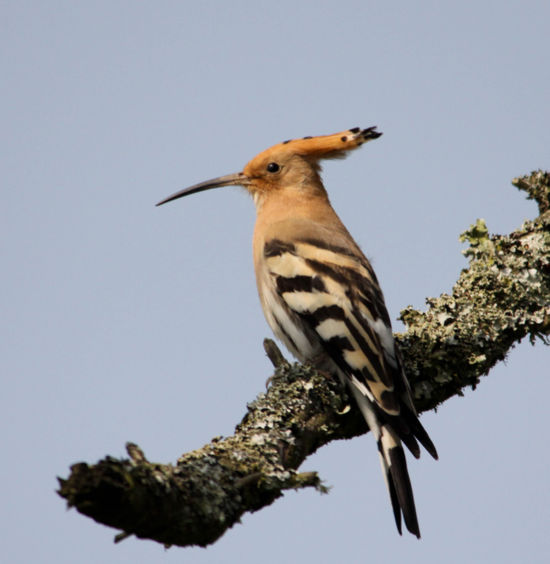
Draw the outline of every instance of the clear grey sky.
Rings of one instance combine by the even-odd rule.
[[[333,204],[378,271],[392,319],[408,304],[423,308],[425,297],[449,291],[465,263],[457,236],[481,216],[493,232],[508,233],[537,212],[510,183],[512,177],[550,166],[550,5],[547,1],[405,2],[340,1],[96,2],[3,1],[0,5],[2,99],[0,136],[2,276],[0,280],[2,391],[0,558],[4,563],[149,563],[410,562],[550,562],[550,505],[548,435],[549,349],[523,343],[477,387],[422,418],[441,454],[439,463],[425,457],[410,464],[423,539],[397,535],[371,436],[331,445],[304,463],[303,469],[316,470],[332,488],[330,495],[293,491],[270,507],[246,518],[210,549],[164,549],[153,542],[130,539],[114,546],[114,531],[68,510],[54,492],[57,475],[66,476],[72,462],[94,462],[105,455],[124,456],[125,441],[136,441],[152,461],[168,462],[219,435],[229,435],[272,371],[260,344],[270,334],[257,301],[250,246],[254,217],[253,204],[239,187],[206,193],[156,209],[155,202],[188,184],[239,170],[254,154],[283,139],[377,125],[385,135],[344,160],[327,164],[324,176]]]

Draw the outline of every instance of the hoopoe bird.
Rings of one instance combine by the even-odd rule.
[[[390,320],[377,278],[369,262],[333,209],[320,176],[322,159],[344,158],[348,152],[381,135],[374,126],[366,129],[355,128],[335,134],[284,141],[264,151],[251,160],[241,172],[208,180],[175,193],[157,204],[161,205],[184,196],[219,187],[241,185],[252,195],[257,211],[253,240],[253,255],[258,292],[265,317],[277,337],[301,363],[310,363],[323,372],[337,375],[351,393],[376,441],[398,531],[402,532],[402,516],[408,531],[421,538],[414,500],[402,442],[417,459],[420,455],[419,441],[435,460],[438,456],[434,445],[418,419],[398,348],[394,340]]]

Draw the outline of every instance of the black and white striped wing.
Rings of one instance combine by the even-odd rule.
[[[416,416],[410,395],[409,386],[402,369],[399,352],[395,344],[389,318],[378,282],[370,264],[362,254],[321,241],[308,239],[291,243],[273,239],[264,246],[264,260],[275,296],[271,296],[269,309],[272,318],[270,322],[275,332],[300,360],[310,360],[320,352],[325,353],[358,390],[375,406],[382,421],[387,421],[416,457],[420,454],[415,435],[433,456],[438,457],[435,448]]]
[[[341,248],[328,246],[316,241],[307,241],[289,244],[273,239],[264,250],[266,265],[282,307],[288,310],[286,318],[280,319],[282,328],[290,337],[297,333],[313,336],[338,367],[360,387],[368,398],[390,416],[398,416],[400,412],[400,395],[406,388],[394,342],[389,319],[375,275],[367,260]],[[308,356],[299,349],[299,357]],[[290,323],[298,327],[288,327]]]

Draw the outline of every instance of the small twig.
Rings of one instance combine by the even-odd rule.
[[[139,463],[148,462],[141,448],[136,444],[131,442],[127,442],[125,446],[126,446],[126,450],[131,460],[135,463]]]
[[[127,538],[131,537],[133,535],[130,533],[126,532],[122,532],[115,535],[114,540],[115,543],[117,543],[121,542]]]
[[[272,339],[265,338],[263,342],[264,349],[268,357],[272,363],[275,368],[281,367],[282,366],[289,365],[289,363],[284,357],[277,345]]]

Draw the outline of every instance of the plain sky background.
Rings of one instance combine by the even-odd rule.
[[[1,463],[0,559],[6,563],[176,563],[385,562],[434,563],[550,561],[549,350],[524,342],[477,387],[422,418],[441,454],[439,463],[426,457],[410,463],[423,539],[397,535],[372,436],[330,445],[304,463],[303,470],[317,470],[332,490],[324,497],[313,491],[290,492],[270,507],[249,515],[210,548],[171,548],[132,538],[114,546],[115,531],[67,509],[56,493],[56,476],[67,476],[70,464],[124,454],[125,441],[137,441],[151,461],[168,462],[219,435],[229,435],[272,371],[261,344],[270,333],[257,301],[250,247],[254,218],[253,203],[240,188],[212,191],[155,209],[154,203],[186,185],[241,169],[256,153],[284,139],[377,125],[384,135],[342,161],[327,163],[324,176],[333,204],[378,271],[392,319],[409,303],[423,309],[425,297],[449,292],[465,262],[457,236],[479,217],[485,218],[491,232],[508,233],[536,214],[536,206],[509,184],[512,178],[550,165],[550,2],[452,2],[292,1],[264,2],[22,1],[0,1],[2,102],[0,106],[1,216]]]

